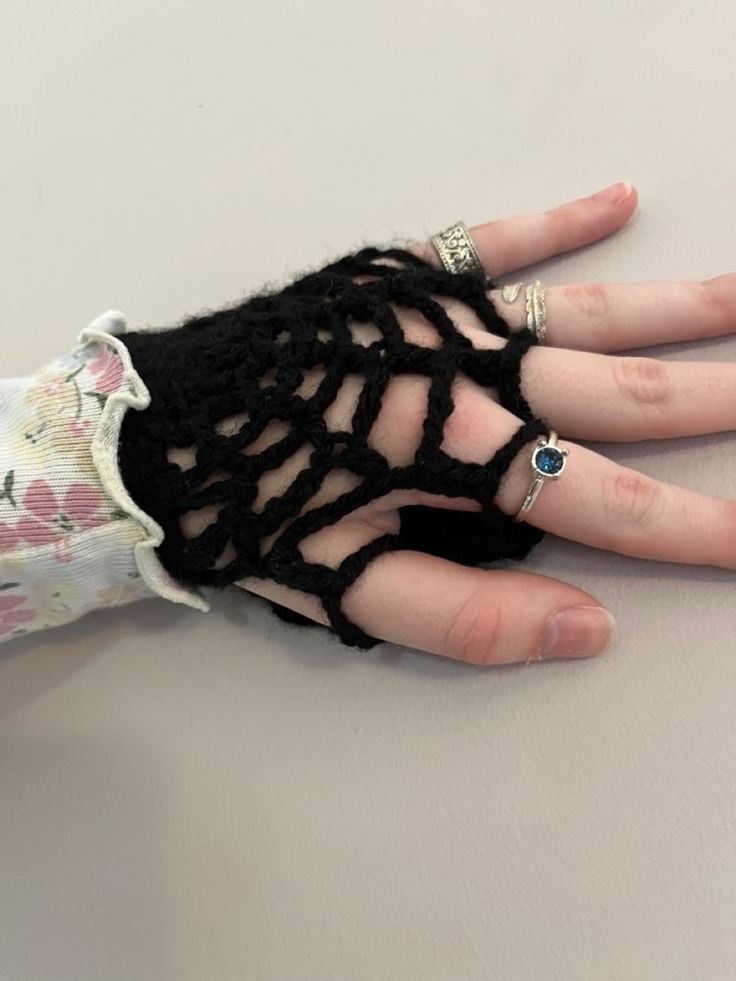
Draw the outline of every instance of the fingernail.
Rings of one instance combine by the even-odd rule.
[[[603,202],[613,204],[619,203],[629,197],[632,191],[632,185],[628,182],[619,182],[609,186],[592,196],[592,199]]]
[[[579,606],[566,608],[558,611],[549,618],[545,625],[540,646],[540,656],[544,658],[563,657],[589,657],[601,653],[610,640],[616,620],[608,611],[600,607]]]

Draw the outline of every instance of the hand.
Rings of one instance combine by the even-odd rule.
[[[531,348],[522,361],[522,389],[533,411],[572,439],[630,441],[713,433],[733,428],[736,417],[736,366],[609,356],[615,351],[731,333],[736,321],[736,275],[726,275],[705,282],[620,285],[575,285],[548,289],[546,346]],[[344,611],[370,635],[476,664],[493,664],[553,657],[588,656],[602,652],[609,638],[612,620],[589,593],[550,578],[516,571],[470,569],[421,553],[393,552],[376,558],[344,597]],[[575,541],[637,557],[736,569],[736,504],[664,484],[563,439],[559,446],[571,450],[563,479],[547,483],[527,519],[530,524]],[[628,221],[636,206],[637,194],[628,184],[615,186],[544,214],[517,216],[477,226],[469,230],[488,274],[494,279],[609,235]],[[466,461],[486,462],[520,425],[490,397],[488,391],[466,380],[456,385],[454,411],[445,429],[446,451]],[[400,491],[379,500],[306,542],[311,561],[334,563],[380,533],[397,528],[399,506],[439,502],[415,491]],[[425,409],[426,381],[416,376],[395,380],[374,431],[374,443],[394,465],[409,461],[417,445]],[[318,599],[269,582],[249,579],[245,587],[321,623],[327,622]],[[501,485],[497,501],[508,514],[516,513],[530,483],[529,447],[520,452]],[[501,346],[503,341],[481,329],[466,306],[447,301],[445,306],[458,327],[480,348]],[[402,329],[415,344],[436,344],[433,329],[417,315],[401,312]],[[331,410],[338,426],[350,417],[359,385],[343,387]],[[525,324],[524,293],[513,307],[492,293],[498,309],[515,329]],[[443,498],[443,507],[477,509],[475,501]],[[418,254],[439,267],[435,250],[428,244],[415,247]],[[193,532],[205,519],[193,514]],[[345,488],[325,488],[324,498]],[[291,475],[277,474],[274,481],[289,481]]]

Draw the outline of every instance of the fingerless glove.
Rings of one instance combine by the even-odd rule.
[[[368,648],[373,642],[342,610],[342,597],[376,555],[395,549],[419,550],[470,565],[502,559],[522,559],[543,534],[505,514],[493,502],[499,483],[522,445],[547,431],[545,423],[534,416],[520,390],[520,361],[535,339],[527,329],[511,333],[486,293],[488,286],[471,274],[453,275],[437,270],[405,250],[367,248],[338,260],[276,292],[257,295],[232,308],[190,319],[175,329],[128,332],[124,342],[152,400],[146,410],[127,412],[122,425],[119,455],[122,478],[135,503],[161,526],[165,535],[157,556],[171,575],[183,584],[220,586],[257,576],[319,597],[334,629],[347,644]],[[479,512],[448,511],[424,506],[402,507],[399,533],[381,535],[334,567],[305,560],[299,547],[305,538],[392,491],[406,488],[478,501]],[[459,373],[496,392],[499,403],[517,416],[521,425],[511,440],[482,465],[459,461],[443,450],[444,427],[453,409],[453,384]],[[429,391],[421,441],[409,465],[394,467],[368,440],[390,381],[403,373],[428,377]],[[487,330],[507,340],[500,350],[479,350],[459,331],[440,301],[451,297],[472,309]],[[363,386],[348,428],[335,431],[324,417],[348,375],[361,377]],[[307,446],[309,462],[282,493],[259,501],[259,481]],[[434,348],[407,342],[396,313],[401,307],[416,311],[434,326],[441,342]],[[338,468],[354,475],[350,489],[329,504],[310,504],[329,474]],[[217,516],[204,530],[190,539],[182,529],[183,515],[213,505]],[[365,323],[377,328],[377,338],[367,345],[357,342],[350,326]],[[257,451],[250,449],[275,420],[284,435]],[[299,390],[307,372],[319,367],[322,378],[312,395]],[[184,470],[171,457],[173,448],[192,449],[194,465]],[[302,619],[281,609],[289,620]]]

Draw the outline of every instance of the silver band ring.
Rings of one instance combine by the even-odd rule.
[[[557,447],[557,433],[551,430],[548,437],[540,439],[532,452],[530,464],[532,470],[535,475],[522,504],[514,517],[517,522],[523,520],[535,502],[546,480],[558,480],[564,470],[569,450]]]
[[[525,292],[526,302],[526,326],[532,333],[539,345],[544,344],[546,337],[546,317],[545,296],[546,290],[540,281],[536,280],[533,284],[527,287]],[[502,300],[507,304],[515,303],[524,285],[521,281],[503,287],[501,294]]]
[[[523,282],[515,282],[517,283],[505,285],[502,290],[502,298],[505,303],[509,304],[513,304],[519,296],[519,294],[523,287]]]
[[[532,285],[527,287],[526,294],[527,327],[534,335],[539,345],[544,344],[546,336],[546,324],[545,289],[540,281],[536,280]]]
[[[470,273],[480,277],[485,280],[486,274],[475,246],[464,223],[459,221],[437,234],[431,237],[431,242],[437,252],[445,270],[452,274]]]

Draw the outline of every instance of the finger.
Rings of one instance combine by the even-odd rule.
[[[574,541],[636,557],[736,569],[736,502],[665,484],[609,460],[577,444],[560,441],[560,447],[569,449],[565,472],[558,481],[547,481],[526,519],[530,524]],[[454,408],[444,427],[443,449],[453,457],[467,463],[487,464],[519,428],[519,420],[488,397],[484,389],[466,381],[454,389]],[[502,481],[495,501],[507,514],[516,514],[529,489],[533,475],[530,466],[533,444],[520,451]],[[393,438],[387,426],[382,437],[389,442]]]
[[[534,346],[525,354],[521,368],[521,389],[533,411],[550,423],[551,427],[573,439],[626,441],[691,436],[726,431],[736,428],[736,365],[728,363],[674,362],[642,357],[620,357],[546,346]],[[482,330],[463,304],[449,301],[445,304],[458,329],[480,350],[502,347],[504,340]],[[428,327],[410,313],[400,317],[407,339],[415,343],[428,343],[424,337]],[[732,293],[732,299],[721,295],[716,305],[722,307],[732,305],[736,319],[736,276],[721,278],[730,282],[722,287]],[[410,403],[424,401],[424,396],[413,394],[393,423],[402,432],[411,413]],[[489,425],[497,419],[492,409],[482,406],[480,397],[469,410],[471,415],[479,412]],[[723,330],[727,315],[721,314],[720,326],[715,319],[697,325],[702,332]],[[467,386],[460,384],[454,391],[462,396]],[[411,382],[413,388],[421,388],[421,382]]]
[[[569,438],[624,441],[700,435],[736,429],[736,365],[727,363],[672,362],[640,357],[620,357],[546,346],[529,349],[521,364],[521,388],[533,411]],[[725,331],[730,308],[736,324],[736,276],[728,276],[716,284],[717,296],[706,308],[712,312],[687,329],[691,336]],[[505,341],[484,331],[464,304],[450,300],[444,303],[457,328],[479,349],[499,348]],[[392,417],[391,426],[396,436],[404,433],[414,405],[426,404],[426,380],[400,381],[397,387],[408,388],[402,409]],[[398,315],[408,341],[431,346],[431,328],[411,310]],[[416,447],[421,430],[417,421],[415,438],[404,443],[409,455]],[[694,319],[702,307],[690,306]],[[674,325],[684,335],[684,322]],[[685,283],[679,287],[688,293]],[[486,408],[484,418],[492,411]]]
[[[664,561],[736,569],[736,503],[664,483],[617,464],[582,446],[560,441],[559,446],[569,450],[565,472],[558,481],[547,481],[525,520],[539,528],[581,543],[635,557]],[[531,447],[520,453],[505,476],[496,499],[501,509],[511,514],[516,513],[529,488],[533,474],[530,469]]]
[[[593,597],[576,587],[542,576],[511,571],[488,571],[463,567],[441,559],[415,552],[394,552],[376,558],[343,597],[343,611],[370,636],[477,665],[495,665],[557,657],[568,658],[592,656],[602,652],[610,638],[614,620]],[[317,598],[266,582],[249,581],[248,589],[319,622],[326,622],[324,612]]]
[[[521,368],[521,390],[535,413],[570,438],[624,441],[690,436],[726,431],[736,428],[736,365],[728,363],[676,362],[640,357],[620,357],[546,346],[532,348],[525,354]],[[409,421],[416,416],[414,437],[403,444],[407,463],[422,434],[417,406],[426,405],[426,380],[416,379],[412,381],[397,379],[396,390],[407,389],[400,412],[394,412],[389,399],[390,428],[397,439],[405,435]],[[506,343],[501,338],[483,331],[478,321],[463,304],[449,299],[444,305],[459,330],[479,349],[498,349]],[[411,343],[432,346],[432,328],[411,310],[398,314],[406,337]],[[710,332],[723,332],[727,319],[722,313],[720,323],[703,318],[696,328],[704,337]],[[727,277],[734,299],[717,304],[732,303],[736,322],[736,276]],[[463,383],[454,390],[462,395]]]
[[[736,363],[675,362],[643,357],[620,357],[557,349],[533,348],[525,355],[521,372],[521,388],[532,410],[550,423],[551,427],[574,439],[629,441],[690,436],[721,432],[736,429]]]
[[[688,341],[730,334],[736,330],[736,275],[730,273],[704,281],[687,283],[583,284],[548,288],[545,295],[546,317],[546,346],[606,353],[666,343]],[[523,289],[513,303],[503,302],[501,290],[490,294],[498,311],[514,329],[526,326],[525,294]]]
[[[546,212],[513,216],[473,226],[469,231],[487,274],[492,277],[500,276],[546,259],[595,242],[615,232],[631,217],[637,202],[637,193],[629,183],[617,183],[593,195],[570,202]],[[418,254],[440,268],[439,257],[430,242],[417,247]]]

